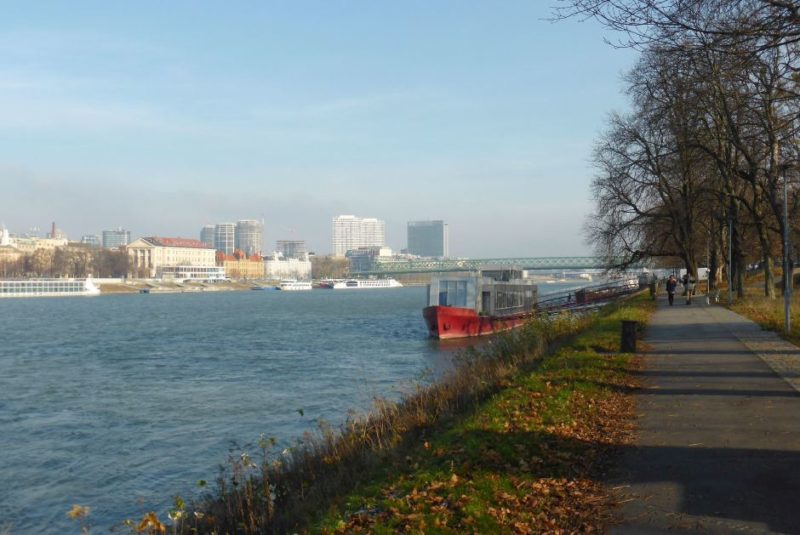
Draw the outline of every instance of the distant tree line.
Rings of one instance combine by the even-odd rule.
[[[127,252],[123,250],[91,249],[87,246],[75,245],[69,245],[52,249],[38,249],[13,260],[0,258],[0,274],[4,277],[75,277],[82,278],[90,275],[96,277],[123,277],[127,275],[129,266]]]
[[[675,259],[696,276],[698,266],[709,263],[715,284],[721,275],[729,252],[733,258],[732,273],[736,290],[742,295],[744,274],[749,263],[763,267],[765,296],[775,297],[775,262],[787,245],[783,230],[790,230],[791,242],[798,244],[798,136],[800,105],[800,64],[798,58],[800,39],[800,4],[793,0],[565,0],[556,10],[556,18],[576,17],[593,18],[619,33],[615,46],[633,47],[641,52],[640,60],[624,79],[631,106],[630,113],[610,115],[607,129],[597,141],[593,159],[598,173],[591,186],[595,208],[587,223],[587,237],[604,256],[617,259],[615,267],[625,267],[643,259]],[[784,228],[784,186],[788,191],[789,229]]]
[[[329,256],[310,256],[312,268],[312,279],[335,279],[346,278],[349,274],[349,261],[345,258]]]

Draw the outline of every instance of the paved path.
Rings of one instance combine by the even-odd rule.
[[[721,307],[705,305],[702,297],[689,306],[678,297],[671,308],[662,299],[644,338],[651,350],[644,354],[644,389],[636,396],[639,428],[637,444],[626,451],[610,483],[621,503],[621,524],[611,532],[620,534],[686,531],[706,533],[800,533],[800,393],[800,350],[744,318]]]

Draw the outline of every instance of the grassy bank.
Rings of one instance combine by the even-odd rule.
[[[627,442],[631,431],[629,357],[617,354],[621,319],[646,320],[654,303],[637,298],[584,318],[566,316],[539,319],[510,335],[496,337],[481,349],[465,352],[456,373],[396,403],[381,399],[370,414],[349,419],[339,431],[322,424],[318,434],[305,436],[295,447],[276,452],[275,441],[263,436],[257,452],[237,454],[211,494],[189,505],[176,498],[169,531],[179,533],[392,532],[538,532],[550,530],[590,531],[607,521],[605,497],[599,481],[610,446]],[[152,513],[140,521],[126,523],[134,530],[158,532],[164,527]]]
[[[617,353],[621,319],[647,321],[654,304],[640,297],[627,304],[602,313],[587,330],[536,365],[524,367],[506,381],[501,390],[475,408],[473,412],[421,440],[407,456],[384,467],[383,472],[356,492],[342,498],[316,526],[319,531],[330,533],[372,532],[477,533],[591,532],[601,530],[609,519],[608,499],[599,481],[609,457],[609,449],[631,440],[633,423],[630,389],[635,387],[628,372],[632,357]]]
[[[800,344],[800,297],[795,290],[791,305],[792,330],[788,334],[784,332],[784,303],[783,296],[778,295],[776,299],[770,299],[754,291],[747,291],[745,298],[735,300],[730,309],[758,323],[762,328],[776,332],[786,339],[795,344]]]

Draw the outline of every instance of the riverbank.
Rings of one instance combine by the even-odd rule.
[[[466,352],[457,373],[429,388],[422,388],[399,404],[380,401],[369,416],[347,420],[340,433],[321,423],[318,436],[307,436],[294,447],[277,452],[270,438],[263,438],[257,451],[236,455],[214,494],[187,508],[181,500],[171,515],[177,532],[234,530],[244,533],[298,531],[335,533],[390,530],[453,532],[530,532],[557,528],[587,530],[608,521],[606,493],[599,481],[613,447],[629,441],[631,409],[628,392],[635,385],[628,373],[632,358],[617,353],[622,319],[645,322],[653,303],[640,297],[582,319],[565,316],[540,320],[512,335],[495,337],[483,349]],[[558,340],[559,348],[546,349]]]
[[[226,281],[212,283],[196,282],[177,282],[153,280],[133,280],[98,283],[102,295],[121,294],[154,293],[187,293],[232,291],[273,290],[280,281],[274,280],[248,280]],[[405,283],[407,287],[423,286],[426,284]]]
[[[448,533],[535,533],[546,531],[586,532],[603,530],[612,519],[610,497],[601,482],[615,448],[630,443],[633,437],[631,392],[639,385],[628,372],[634,363],[632,356],[618,353],[621,320],[634,320],[645,324],[654,308],[653,302],[641,297],[598,313],[586,330],[541,360],[523,367],[503,384],[501,390],[476,407],[475,411],[421,438],[403,459],[396,459],[359,490],[337,500],[332,511],[323,516],[312,530],[327,533],[347,533],[380,529]]]
[[[255,286],[267,285],[267,281],[226,281],[215,283],[189,282],[177,282],[153,280],[139,280],[134,279],[116,282],[101,282],[97,284],[102,294],[166,293],[187,293],[229,291],[245,291],[250,290]]]

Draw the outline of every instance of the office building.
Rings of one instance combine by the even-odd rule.
[[[407,229],[407,250],[408,254],[416,255],[426,257],[440,257],[444,258],[449,256],[449,232],[448,225],[441,220],[434,220],[430,221],[414,221],[408,222]]]
[[[200,241],[207,245],[209,247],[214,248],[215,225],[204,225],[201,231],[200,236]]]
[[[92,248],[99,248],[103,245],[99,236],[93,235],[83,235],[81,238],[80,243],[86,245]]]
[[[102,230],[102,246],[106,249],[116,249],[122,246],[126,246],[131,242],[130,237],[130,231],[123,229],[121,227],[115,230]]]
[[[220,223],[215,225],[214,240],[214,249],[222,252],[226,255],[232,255],[235,248],[235,235],[236,225],[233,223]]]
[[[282,254],[284,258],[290,258],[305,259],[307,252],[304,240],[278,240],[276,243],[276,251]]]
[[[385,222],[374,218],[359,218],[353,215],[342,215],[332,219],[332,247],[333,255],[339,257],[345,256],[347,251],[364,247],[382,247],[385,243]]]
[[[236,223],[235,232],[235,248],[245,253],[247,257],[254,255],[260,255],[263,247],[263,224],[256,220],[240,220]]]

